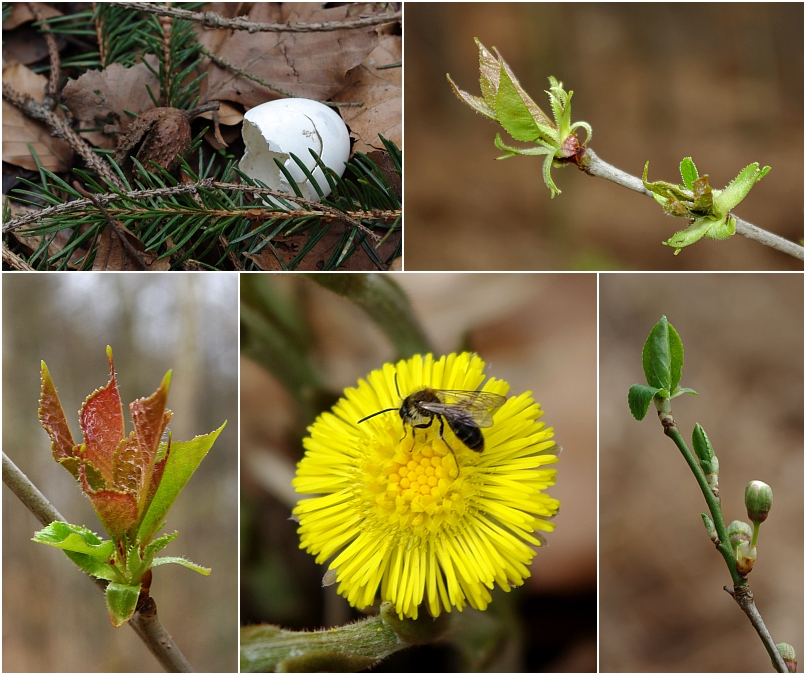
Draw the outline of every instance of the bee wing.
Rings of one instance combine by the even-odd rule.
[[[441,402],[420,402],[420,407],[433,413],[442,415],[447,418],[459,421],[471,421],[479,427],[485,428],[493,425],[493,415],[506,401],[506,397],[492,392],[453,390],[435,390]]]

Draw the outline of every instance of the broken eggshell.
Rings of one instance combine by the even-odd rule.
[[[313,176],[325,196],[331,192],[327,179],[309,151],[314,150],[326,166],[342,177],[349,157],[350,145],[349,132],[341,117],[332,109],[316,101],[298,98],[290,98],[271,101],[257,106],[246,112],[242,132],[246,151],[239,164],[239,169],[249,177],[262,182],[271,188],[294,195],[294,191],[286,178],[273,160],[277,158],[296,181],[306,199],[319,202],[319,196],[305,174],[291,157],[291,152],[302,161]]]

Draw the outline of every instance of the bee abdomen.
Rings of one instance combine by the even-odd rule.
[[[481,452],[484,450],[484,439],[481,430],[476,425],[467,423],[457,423],[452,420],[448,420],[449,425],[456,436],[465,446],[474,451]]]

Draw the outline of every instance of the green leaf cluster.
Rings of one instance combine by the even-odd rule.
[[[650,333],[644,345],[642,353],[642,362],[647,385],[635,384],[631,386],[628,395],[628,404],[633,415],[638,421],[644,418],[653,399],[657,400],[674,398],[685,393],[698,394],[694,390],[680,387],[679,382],[681,378],[684,354],[683,345],[678,333],[663,315]]]
[[[585,122],[571,123],[571,99],[573,91],[566,92],[559,81],[549,76],[550,89],[546,92],[549,96],[554,122],[549,118],[522,88],[514,74],[495,48],[495,57],[475,38],[480,52],[480,83],[482,98],[477,97],[459,89],[447,74],[447,79],[457,96],[476,111],[501,125],[511,137],[518,141],[538,143],[536,148],[516,148],[505,145],[500,136],[496,135],[495,146],[508,153],[498,159],[503,159],[517,155],[545,155],[543,178],[553,197],[561,192],[553,182],[550,172],[552,166],[558,167],[575,160],[592,136],[592,128]],[[581,144],[574,133],[575,128],[584,128],[587,135],[586,142]]]
[[[688,157],[681,160],[680,169],[683,185],[677,185],[661,181],[650,183],[647,180],[649,161],[645,166],[642,179],[644,186],[661,206],[667,215],[689,219],[690,227],[677,233],[663,244],[675,248],[675,256],[685,247],[697,242],[703,237],[718,240],[726,239],[735,234],[735,218],[730,216],[730,211],[744,199],[755,184],[763,178],[770,170],[769,165],[760,170],[758,162],[751,164],[744,168],[732,182],[723,190],[714,189],[709,184],[707,175],[700,176],[692,159]]]

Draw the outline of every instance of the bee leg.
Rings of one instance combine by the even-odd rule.
[[[458,460],[455,453],[453,449],[447,442],[444,438],[444,419],[439,415],[440,429],[439,434],[441,439],[445,444],[448,448],[451,453],[454,457],[454,460],[458,468]]]

